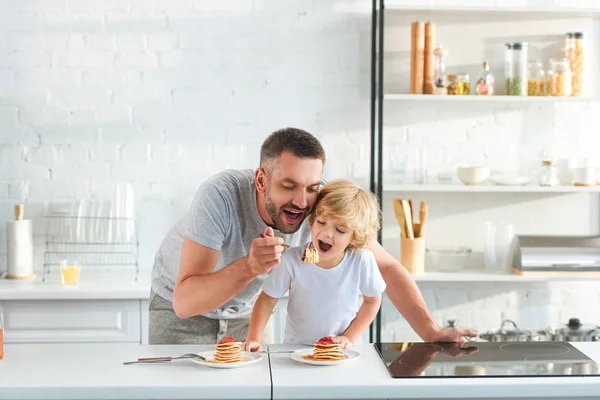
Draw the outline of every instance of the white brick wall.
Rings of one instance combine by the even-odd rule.
[[[348,176],[367,187],[369,172],[369,105],[370,2],[355,0],[282,1],[278,0],[219,1],[183,0],[5,0],[0,6],[0,221],[12,216],[14,202],[25,201],[27,216],[36,220],[39,261],[43,250],[41,220],[45,201],[104,195],[119,181],[133,182],[142,219],[141,267],[151,268],[153,254],[167,229],[184,213],[200,181],[223,168],[256,168],[260,143],[271,131],[286,126],[298,126],[313,132],[323,141],[328,153],[327,178]],[[577,153],[598,144],[593,119],[600,107],[575,104],[568,107],[483,105],[467,110],[461,105],[416,104],[386,107],[386,143],[400,143],[408,154],[414,145],[450,148],[465,162],[487,160],[492,166],[515,165],[540,151],[544,142]],[[537,328],[574,314],[600,323],[600,315],[585,304],[597,304],[599,288],[582,285],[488,285],[425,284],[423,292],[438,322],[457,317],[464,324],[480,327],[496,327],[503,313]],[[472,211],[472,196],[433,196],[430,239],[442,243],[449,236],[476,249],[481,243],[475,229],[482,220],[504,216],[513,210],[522,221],[519,231],[532,233],[541,220],[551,231],[598,232],[598,215],[585,213],[597,203],[583,196],[521,197],[504,196],[486,199]],[[397,0],[405,5],[462,4],[483,5],[484,1]],[[394,254],[398,229],[388,211],[385,229],[388,247]],[[389,334],[406,335],[402,321],[390,310],[385,322]],[[485,4],[512,7],[541,5],[541,1],[489,1]],[[555,217],[557,207],[585,207],[567,221]],[[573,7],[584,7],[587,2],[570,0]],[[547,209],[546,217],[531,212]],[[431,170],[438,167],[433,156]]]

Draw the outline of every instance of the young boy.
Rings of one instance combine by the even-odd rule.
[[[271,271],[254,306],[244,349],[248,351],[260,351],[263,330],[279,298],[289,291],[285,337],[285,342],[312,345],[320,338],[331,335],[346,348],[357,342],[375,317],[381,303],[381,295],[385,288],[385,283],[378,269],[373,253],[361,247],[374,238],[380,226],[380,213],[374,196],[351,182],[344,180],[335,180],[324,186],[319,193],[315,207],[309,218],[312,242],[303,246],[291,248],[283,253],[280,266]],[[317,250],[319,261],[314,264],[302,262],[304,250],[311,245]]]

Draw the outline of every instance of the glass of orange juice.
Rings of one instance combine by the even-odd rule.
[[[62,260],[60,264],[61,279],[63,284],[78,284],[79,280],[81,268],[81,262],[74,260]]]

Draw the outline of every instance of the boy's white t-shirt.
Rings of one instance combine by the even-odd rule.
[[[342,261],[333,269],[325,269],[313,264],[300,262],[306,245],[291,248],[283,253],[280,265],[272,270],[263,285],[263,291],[271,297],[280,298],[289,290],[285,336],[284,342],[311,345],[320,338],[327,336],[339,336],[344,332],[356,316],[362,300],[362,295],[372,297],[382,294],[386,286],[372,252],[365,249],[358,249],[346,252]]]

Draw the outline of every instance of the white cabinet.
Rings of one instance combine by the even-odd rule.
[[[149,344],[148,343],[149,331],[149,300],[140,300],[140,312],[141,334],[141,343],[145,345]]]
[[[142,320],[140,300],[11,300],[2,302],[4,322],[4,339],[6,343],[14,343],[103,342],[133,342],[140,343],[142,334]]]

